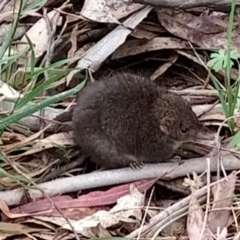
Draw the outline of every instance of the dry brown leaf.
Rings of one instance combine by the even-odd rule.
[[[35,228],[31,228],[18,223],[14,223],[0,222],[0,230],[1,234],[3,232],[8,232],[6,233],[11,232],[14,236],[15,234],[19,234],[23,233],[24,234],[32,232],[36,232],[44,230],[44,229]]]
[[[171,33],[181,38],[191,42],[201,47],[218,49],[223,48],[224,50],[227,46],[227,33],[226,29],[227,23],[227,19],[223,21],[219,16],[195,16],[185,12],[178,14],[172,10],[165,9],[157,12],[159,21],[164,28]],[[240,51],[240,46],[239,44],[240,40],[240,36],[238,33],[238,28],[234,28],[232,34],[232,45],[236,50]]]
[[[117,59],[129,56],[131,56],[147,52],[159,50],[168,49],[177,49],[175,48],[182,49],[189,48],[188,44],[186,42],[179,39],[168,37],[157,37],[151,40],[130,40],[125,43],[115,51],[115,52],[112,56],[112,60]]]
[[[18,155],[18,157],[23,156],[24,156],[36,153],[46,149],[52,148],[58,146],[62,146],[60,147],[67,146],[71,145],[70,146],[74,145],[73,135],[72,131],[70,132],[63,132],[51,135],[43,139],[36,140],[35,142],[36,142],[32,147],[32,148],[27,151],[23,153]]]
[[[4,142],[4,145],[11,144],[9,143],[16,142],[20,142],[25,140],[26,138],[27,137],[23,135],[15,132],[10,132],[4,131],[1,137],[0,143],[0,147]],[[1,150],[1,146],[0,148]]]
[[[163,237],[167,237],[172,236],[177,237],[184,232],[185,228],[186,217],[181,217],[183,218],[174,221],[163,229],[161,232],[161,234]]]
[[[231,210],[227,210],[232,206],[236,181],[236,173],[234,170],[228,177],[228,178],[214,186],[212,189],[214,199],[212,208],[208,216],[208,223],[209,227],[213,233],[217,233],[217,228],[220,227],[220,231],[222,231],[224,227],[227,227],[227,225],[229,218]],[[215,209],[220,209],[218,210],[213,210]]]
[[[192,192],[191,197],[189,204],[189,211],[187,219],[187,229],[189,240],[199,240],[199,238],[201,235],[202,229],[204,226],[204,221],[203,223],[204,215],[203,211],[202,209],[198,202],[196,197],[194,193],[193,194]],[[212,240],[215,238],[214,237],[208,227],[209,226],[205,226],[202,239],[207,240]]]
[[[149,40],[154,38],[158,36],[157,34],[151,32],[140,28],[136,28],[131,34],[131,36],[132,36],[138,39],[145,39]]]
[[[186,50],[182,51],[183,50],[176,50],[176,51],[178,54],[183,56],[187,58],[200,65],[202,65],[198,58],[194,55],[195,54],[191,52]],[[198,56],[204,63],[204,59],[202,55],[200,54],[198,54]]]
[[[210,15],[205,15],[203,14],[199,16],[196,16],[192,14],[185,11],[182,11],[178,12],[171,9],[163,9],[165,10],[161,10],[157,13],[161,14],[165,14],[170,17],[173,17],[175,20],[184,25],[199,32],[201,32],[205,34],[212,34],[216,33],[225,32],[227,29],[227,24],[226,20],[224,21],[223,16],[218,15],[220,16],[214,15],[216,16]]]
[[[144,6],[144,5],[136,3],[134,3],[130,0],[123,0],[125,1],[120,0],[114,1],[110,0],[106,0],[111,9],[112,13],[115,17],[115,18],[119,20],[120,19],[124,18],[128,16],[134,12],[135,12],[143,8]]]
[[[173,54],[167,62],[162,65],[157,69],[154,72],[150,77],[151,80],[155,80],[156,79],[160,76],[168,69],[176,62],[179,56],[177,53],[175,54]]]
[[[71,48],[68,52],[68,59],[71,58],[75,57],[75,54],[77,50],[77,37],[78,25],[76,25],[73,29],[71,33],[70,40],[71,44]]]
[[[49,126],[47,126],[40,131],[32,135],[31,136],[24,139],[20,142],[10,144],[6,145],[0,146],[0,149],[6,152],[17,149],[18,148],[22,147],[28,144],[32,144],[31,142],[35,139],[39,137]]]
[[[105,0],[97,0],[99,1],[91,0],[86,0],[81,11],[81,15],[82,15],[88,19],[98,22],[111,23],[120,23],[118,20],[124,17],[126,17],[132,13],[144,7],[143,6],[143,5],[130,2],[129,0],[128,4],[126,1],[118,0],[113,1]]]

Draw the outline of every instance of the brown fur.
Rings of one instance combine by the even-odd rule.
[[[131,74],[118,74],[106,79],[92,83],[83,89],[79,94],[75,108],[73,112],[73,128],[75,135],[76,142],[81,148],[84,153],[90,155],[92,160],[107,168],[117,168],[127,166],[141,165],[141,163],[154,163],[166,161],[170,158],[176,149],[182,142],[193,139],[197,136],[197,133],[204,130],[190,106],[183,98],[175,94],[169,92],[165,89],[158,86],[149,80],[143,77]]]

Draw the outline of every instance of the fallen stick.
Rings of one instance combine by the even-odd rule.
[[[214,10],[230,10],[231,2],[233,1],[229,0],[185,0],[184,2],[181,0],[137,0],[133,0],[133,2],[152,6],[163,7],[172,8],[185,9],[201,7],[206,7],[210,8]],[[240,4],[240,0],[236,0],[236,6],[239,6]]]
[[[126,183],[146,179],[151,179],[159,177],[164,180],[172,179],[185,176],[194,172],[198,174],[204,172],[207,167],[206,162],[206,158],[196,158],[194,159],[189,159],[180,165],[171,162],[156,164],[148,164],[139,170],[134,170],[130,168],[124,168],[90,173],[72,177],[63,178],[39,184],[38,187],[42,189],[46,195],[51,196],[59,195],[72,192],[75,192],[86,189],[90,189],[107,186]],[[9,206],[19,204],[24,197],[27,191],[29,197],[34,200],[44,197],[41,191],[37,189],[27,189],[20,188],[12,190],[0,192],[0,198]],[[224,152],[221,157],[222,163],[225,170],[234,170],[240,168],[240,160],[232,154]],[[217,169],[217,163],[218,157],[216,156],[211,158],[210,163],[210,170],[214,173]]]

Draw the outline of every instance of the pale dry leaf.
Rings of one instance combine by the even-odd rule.
[[[92,20],[92,21],[108,23],[115,23],[119,24],[120,23],[118,20],[124,17],[126,17],[132,13],[144,7],[142,4],[137,4],[132,2],[128,0],[127,1],[117,0],[114,1],[110,0],[101,0],[97,1],[93,0],[86,0],[81,11],[81,15],[88,19]]]
[[[236,182],[236,173],[234,170],[228,177],[228,178],[214,186],[213,186],[212,190],[213,194],[213,205],[211,210],[208,216],[208,223],[209,227],[213,233],[216,233],[218,227],[220,227],[220,232],[225,227],[227,227],[227,225],[231,211],[227,209],[231,207],[234,195],[235,186]],[[220,209],[218,210],[213,210],[215,209]]]
[[[86,0],[84,3],[84,4],[81,11],[81,15],[82,15],[88,19],[92,20],[92,21],[108,23],[115,23],[119,24],[119,21],[112,15],[110,7],[107,5],[105,0],[97,0],[99,1],[91,0]]]
[[[218,231],[217,238],[215,239],[220,240],[226,240],[227,238],[227,229],[225,226],[220,233],[220,231],[218,227]]]
[[[125,222],[133,221],[134,220],[130,217],[134,216],[139,222],[142,218],[142,207],[144,204],[144,199],[145,199],[143,194],[139,192],[137,188],[132,184],[130,186],[130,193],[118,199],[116,206],[113,207],[110,211],[110,213],[114,214],[114,216],[120,219]]]
[[[72,131],[68,132],[63,132],[55,134],[53,134],[43,139],[36,140],[35,143],[30,150],[27,151],[20,155],[23,156],[24,156],[39,152],[45,149],[47,149],[59,146],[61,146],[62,147],[71,145],[70,146],[74,145],[73,135]]]
[[[120,19],[128,16],[134,12],[143,8],[144,6],[143,4],[135,3],[132,2],[132,0],[117,0],[111,1],[113,0],[106,0],[107,5],[109,6],[111,10],[114,17],[119,20]]]
[[[22,98],[23,97],[22,93],[20,96],[20,93],[13,88],[7,84],[1,81],[0,82],[0,94],[5,96],[6,98],[15,99],[20,98],[18,97]]]
[[[116,224],[120,221],[108,212],[103,210],[101,210],[90,216],[86,217],[80,220],[76,221],[71,220],[71,223],[77,233],[79,233],[85,236],[90,238],[93,237],[99,237],[103,231],[104,228],[105,230],[104,235],[107,236],[105,235],[111,236],[106,229],[106,228]],[[69,224],[65,224],[61,227],[68,230],[72,230]]]
[[[101,210],[92,215],[77,221],[71,222],[77,232],[87,237],[111,236],[109,232],[106,230],[107,228],[115,225],[120,222],[131,223],[135,223],[138,219],[139,222],[142,216],[141,209],[144,202],[144,197],[137,189],[132,183],[130,186],[130,193],[118,199],[117,205],[115,206],[108,212],[104,210]],[[65,229],[72,230],[68,224],[65,224],[61,227]],[[131,217],[135,217],[137,220],[135,220]]]
[[[204,215],[203,211],[202,209],[198,202],[195,194],[193,193],[192,192],[191,197],[189,204],[189,211],[187,219],[187,231],[189,239],[190,240],[199,240],[199,238],[201,234],[202,229],[204,226],[204,221],[203,223]],[[213,240],[214,238],[209,229],[206,225],[203,234],[203,238],[201,239],[208,240]]]
[[[33,44],[33,48],[35,55],[36,59],[37,59],[42,56],[45,51],[47,50],[49,38],[49,35],[45,19],[43,18],[42,18],[36,22],[27,32],[26,34],[32,43]],[[56,25],[57,23],[56,21],[60,15],[58,11],[54,10],[47,14],[50,21],[52,25]],[[27,48],[28,49],[29,47],[28,42],[26,36],[22,37],[19,44],[16,46],[18,51],[21,51]],[[18,63],[23,65],[26,66],[26,63],[30,65],[29,58],[28,57],[24,58],[23,57],[19,59]],[[30,50],[28,53],[30,57]]]
[[[0,93],[0,104],[5,98],[5,96],[4,95]]]
[[[14,17],[14,15],[16,15],[18,13],[21,2],[21,0],[16,0],[14,1],[8,1],[8,2],[4,7],[0,13],[0,23],[5,22],[12,22],[12,21]]]

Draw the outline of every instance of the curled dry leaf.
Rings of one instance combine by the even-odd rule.
[[[227,227],[227,225],[229,218],[231,210],[229,210],[231,207],[234,195],[235,186],[236,182],[236,173],[234,170],[228,177],[228,178],[214,186],[212,189],[213,195],[213,205],[211,210],[208,216],[208,223],[209,227],[213,233],[217,233],[217,228],[220,227],[220,231],[222,231],[224,227]],[[214,210],[217,209],[219,210]]]
[[[118,199],[117,205],[108,212],[103,210],[99,211],[93,215],[82,219],[78,221],[71,221],[72,224],[76,232],[80,233],[87,237],[104,237],[111,236],[107,229],[109,227],[115,225],[120,222],[130,223],[134,223],[140,220],[142,216],[141,208],[144,202],[144,195],[138,192],[138,190],[132,185],[130,188],[130,193]],[[65,224],[61,227],[65,229],[71,230],[70,224]],[[131,217],[134,217],[138,220],[135,220]]]
[[[141,208],[144,204],[144,195],[140,193],[136,187],[132,184],[130,186],[130,193],[118,199],[117,204],[117,205],[113,207],[110,211],[110,213],[115,214],[113,215],[122,221],[126,222],[130,222],[133,220],[135,223],[135,220],[131,219],[131,216],[133,216],[139,221],[140,221],[142,217],[142,213]]]

